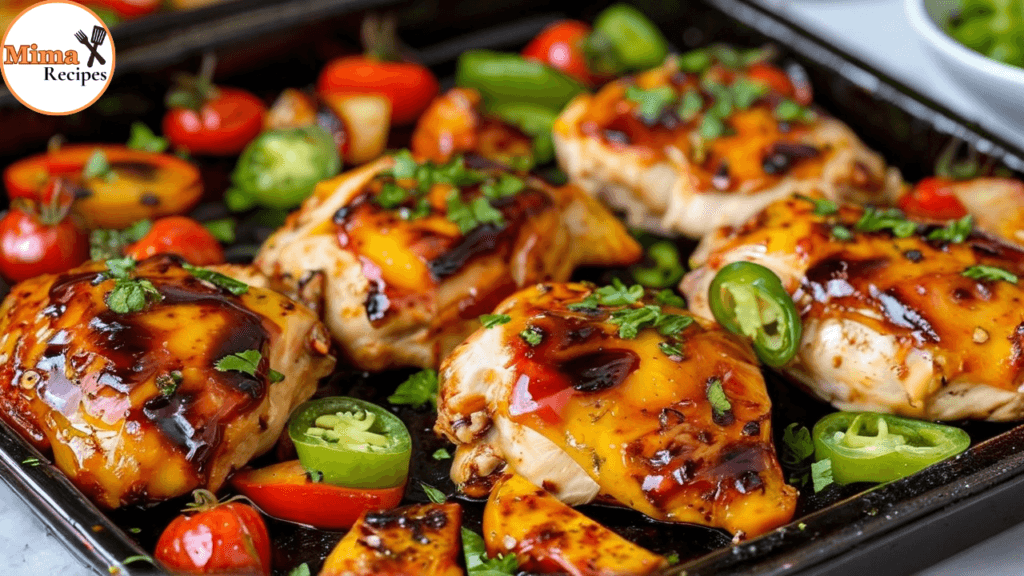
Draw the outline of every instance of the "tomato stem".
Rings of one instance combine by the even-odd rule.
[[[364,19],[361,26],[360,34],[365,54],[374,59],[385,62],[398,62],[402,61],[400,54],[396,30],[396,20],[393,12],[383,16],[376,13],[369,13]]]

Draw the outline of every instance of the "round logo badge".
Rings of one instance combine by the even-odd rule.
[[[90,9],[69,0],[49,0],[33,5],[17,16],[4,35],[2,43],[3,51],[0,68],[7,86],[18,100],[33,111],[48,115],[67,115],[83,110],[95,102],[107,88],[112,77],[115,63],[114,43],[106,26]]]

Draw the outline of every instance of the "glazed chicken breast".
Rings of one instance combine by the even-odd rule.
[[[319,185],[315,192],[262,247],[255,264],[279,285],[320,310],[332,335],[355,366],[372,371],[401,366],[437,367],[442,357],[479,326],[478,318],[520,287],[544,280],[566,280],[578,265],[626,265],[639,259],[642,250],[617,220],[599,204],[572,186],[554,187],[535,177],[513,172],[478,157],[457,158],[444,165],[415,161],[407,153],[385,158]]]
[[[785,484],[772,442],[770,404],[760,370],[749,345],[712,322],[696,318],[667,300],[646,295],[639,286],[594,288],[588,284],[538,284],[509,297],[494,312],[509,315],[507,323],[477,331],[444,360],[440,373],[441,384],[436,429],[458,445],[451,472],[452,479],[470,496],[483,496],[503,473],[512,470],[571,506],[597,500],[624,505],[660,520],[697,523],[755,536],[787,522],[794,513],[797,490]]]
[[[580,95],[569,104],[555,124],[553,133],[558,161],[570,180],[625,214],[629,224],[661,235],[680,234],[698,239],[721,225],[740,224],[768,204],[793,193],[820,190],[829,197],[886,203],[896,199],[901,183],[897,170],[887,168],[881,157],[869,150],[843,122],[796,103],[810,104],[809,88],[795,89],[782,71],[761,62],[742,69],[728,68],[712,58],[698,66],[685,56],[668,58],[662,67],[612,82],[593,95]]]
[[[54,463],[88,496],[105,508],[157,502],[201,487],[216,491],[230,472],[274,446],[293,407],[311,396],[319,379],[334,368],[326,330],[312,311],[273,291],[239,284],[200,268],[185,269],[175,257],[157,256],[141,262],[132,270],[109,268],[102,263],[89,263],[61,275],[44,275],[16,285],[0,308],[0,416],[38,448],[52,451]]]
[[[780,277],[802,316],[803,336],[796,356],[779,370],[818,396],[843,410],[868,410],[936,420],[979,419],[1002,421],[1024,418],[1024,314],[1021,309],[1024,291],[1016,279],[1024,273],[1024,251],[972,230],[968,221],[954,221],[945,226],[907,221],[899,211],[829,206],[810,200],[794,198],[777,202],[740,227],[723,229],[705,239],[694,254],[692,264],[699,267],[685,277],[681,286],[694,312],[710,317],[708,290],[715,273],[730,262],[749,261],[768,267]]]

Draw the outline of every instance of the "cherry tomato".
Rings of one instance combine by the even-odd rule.
[[[238,576],[271,576],[271,554],[270,541],[265,523],[257,511],[249,505],[239,502],[218,503],[216,497],[207,490],[195,490],[196,503],[170,523],[161,535],[156,546],[155,559],[174,574],[230,574]]]
[[[810,104],[813,98],[809,84],[805,83],[794,84],[790,78],[784,71],[773,65],[759,62],[751,65],[747,71],[748,76],[753,80],[767,85],[772,91],[794,99],[800,104],[805,106]]]
[[[79,265],[89,259],[89,242],[88,233],[77,225],[73,217],[68,215],[73,195],[62,179],[54,179],[40,194],[40,200],[36,202],[19,199],[12,203],[12,207],[0,220],[0,275],[11,282],[17,282],[46,273],[59,273]]]
[[[126,248],[125,255],[140,261],[156,254],[177,254],[193,265],[208,265],[224,263],[224,252],[219,242],[206,228],[193,219],[182,216],[170,216],[155,221],[150,230],[144,237]]]
[[[231,483],[240,493],[250,499],[266,513],[275,517],[324,529],[346,529],[352,526],[363,512],[371,510],[383,510],[393,508],[401,502],[405,487],[404,483],[395,487],[378,489],[349,488],[312,481],[297,459],[257,469],[244,470],[232,476]]]
[[[439,92],[439,84],[433,73],[427,68],[416,63],[380,61],[372,57],[359,55],[344,57],[329,62],[321,72],[317,85],[318,91],[322,94],[383,94],[392,104],[392,124],[397,125],[413,124]]]
[[[164,117],[162,127],[164,135],[173,146],[187,149],[191,153],[199,155],[216,155],[229,156],[239,154],[262,130],[266,107],[255,95],[243,90],[231,88],[217,88],[210,99],[206,100],[198,111],[187,108],[171,108]]]
[[[940,220],[950,220],[960,218],[966,215],[968,211],[949,187],[952,181],[936,177],[930,177],[922,180],[908,193],[899,199],[898,206],[909,215],[921,218]]]
[[[587,65],[587,60],[584,50],[584,43],[593,30],[584,22],[573,20],[563,20],[550,25],[540,32],[524,49],[522,54],[525,58],[542,62],[574,78],[584,84],[592,86],[596,80]]]

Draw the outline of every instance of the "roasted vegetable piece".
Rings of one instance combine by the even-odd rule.
[[[937,177],[930,177],[922,180],[899,199],[898,206],[909,215],[916,218],[940,220],[949,220],[964,217],[967,213],[967,209],[957,197],[951,186],[952,182],[946,179]]]
[[[96,504],[109,509],[128,504],[157,502],[201,487],[217,491],[229,473],[275,445],[292,408],[311,397],[319,378],[333,370],[327,334],[312,311],[271,290],[244,284],[208,269],[183,266],[177,258],[164,255],[136,263],[130,259],[88,263],[58,276],[46,275],[25,281],[11,291],[0,310],[0,416],[42,451],[52,449],[55,464]]]
[[[250,506],[241,502],[218,503],[216,496],[207,490],[196,490],[193,494],[196,501],[187,507],[185,513],[175,518],[163,531],[156,545],[155,559],[174,574],[185,575],[230,574],[234,576],[271,576],[271,549],[267,528],[260,514]]]
[[[586,41],[591,32],[590,24],[574,20],[562,20],[549,25],[543,30],[523,49],[522,53],[525,58],[544,63],[570,76],[585,85],[593,85],[596,81],[588,66],[587,57],[585,49]]]
[[[30,157],[10,165],[3,175],[9,198],[23,197],[36,200],[52,177],[65,177],[76,189],[76,199],[73,208],[89,226],[99,228],[124,228],[139,220],[184,213],[193,207],[202,195],[203,189],[199,171],[194,165],[171,155],[133,150],[124,146],[104,144],[100,145],[70,145],[53,152]]]
[[[253,94],[241,89],[205,85],[193,90],[172,92],[168,97],[169,110],[164,116],[162,127],[164,135],[174,147],[184,149],[195,155],[233,156],[239,153],[261,132],[266,108],[263,102]]]
[[[868,412],[837,412],[824,417],[814,426],[813,433],[816,460],[830,459],[833,479],[840,484],[855,482],[886,482],[899,479],[966,450],[970,444],[970,435],[960,428],[930,422]]]
[[[303,466],[312,473],[320,474],[324,483],[353,488],[387,488],[404,485],[408,474],[412,446],[410,434],[400,419],[380,406],[358,399],[346,397],[328,397],[301,404],[290,419],[288,431]]]
[[[309,525],[322,529],[335,530],[350,528],[363,512],[385,510],[396,507],[401,501],[405,488],[404,484],[389,488],[372,489],[360,488],[349,488],[323,483],[317,474],[317,482],[298,460],[294,460],[275,464],[259,469],[245,469],[232,476],[231,485],[255,504],[266,514],[282,519]]]
[[[668,43],[656,25],[635,8],[627,4],[615,4],[601,12],[595,19],[593,37],[590,41],[591,50],[600,50],[610,48],[610,58],[615,68],[602,70],[617,75],[627,71],[647,69],[661,64],[668,54]]]
[[[257,205],[271,208],[286,209],[296,206],[311,194],[316,184],[337,174],[341,166],[336,145],[330,135],[317,125],[285,130],[272,130],[263,133],[245,148],[232,174],[233,187],[226,192],[225,201],[232,210],[242,211]]]
[[[566,573],[572,576],[607,576],[623,574],[638,576],[646,575],[667,564],[666,559],[630,542],[563,503],[546,491],[518,475],[511,475],[503,478],[494,486],[484,511],[483,532],[489,555],[515,553],[522,570],[544,573]]]
[[[461,509],[458,504],[413,505],[382,512],[366,512],[328,556],[319,576],[434,575],[439,576],[461,576],[463,571],[458,564],[460,545]]]
[[[155,221],[146,235],[125,248],[125,255],[140,261],[157,254],[175,254],[182,257],[192,265],[205,265],[220,264],[224,262],[224,252],[219,242],[202,224],[190,218],[182,216],[170,216]]]
[[[502,53],[486,50],[468,50],[459,57],[456,75],[457,86],[477,89],[482,95],[487,107],[513,103],[525,103],[538,105],[555,111],[559,110],[576,95],[584,91],[584,87],[574,79],[556,70],[538,62],[525,59],[517,54]]]
[[[398,126],[413,124],[439,91],[439,84],[431,71],[422,65],[404,62],[388,62],[365,56],[351,56],[335,60],[327,64],[321,73],[317,86],[318,92],[327,97],[347,94],[381,94],[391,102],[391,121]]]

